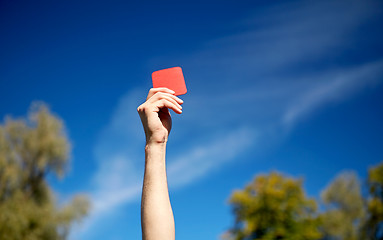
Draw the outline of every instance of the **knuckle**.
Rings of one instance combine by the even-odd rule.
[[[154,94],[159,98],[163,98],[164,96],[165,95],[161,92],[158,92]]]
[[[137,109],[138,112],[145,112],[145,111],[147,107],[148,106],[144,103],[145,104],[141,104]]]

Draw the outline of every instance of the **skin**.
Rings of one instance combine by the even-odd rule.
[[[182,114],[182,100],[174,95],[174,91],[164,88],[152,88],[149,92],[145,103],[139,106],[137,110],[140,116],[146,136],[145,157],[145,169],[142,193],[141,208],[141,218],[142,234],[143,240],[175,240],[175,228],[174,219],[169,197],[166,172],[166,145],[172,124],[169,108],[178,114]]]

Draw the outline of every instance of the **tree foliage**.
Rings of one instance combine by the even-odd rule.
[[[367,239],[383,239],[383,179],[383,162],[376,166],[369,169],[368,176],[368,180],[370,199],[369,197],[367,205],[368,209],[368,216],[363,229],[364,234]]]
[[[70,152],[70,146],[62,121],[51,113],[47,107],[42,104],[34,104],[30,110],[28,118],[18,120],[6,118],[4,124],[0,126],[0,239],[9,240],[35,240],[65,239],[73,222],[82,218],[88,211],[89,203],[86,197],[82,195],[77,195],[66,205],[59,207],[52,191],[46,180],[46,176],[51,173],[59,178],[64,175]]]
[[[233,239],[239,240],[254,239],[260,239],[264,240],[279,239],[304,240],[319,239],[321,236],[318,230],[319,222],[315,214],[317,206],[315,200],[306,197],[302,187],[302,180],[287,177],[275,172],[268,175],[259,175],[243,190],[237,190],[231,195],[230,200],[236,219],[236,226],[225,235]]]
[[[279,239],[311,239],[334,240],[383,240],[383,162],[369,169],[367,182],[368,190],[368,196],[362,196],[362,186],[356,174],[350,171],[340,173],[321,193],[322,210],[318,212],[316,201],[305,196],[302,186],[302,180],[291,178],[275,172],[267,175],[259,175],[242,190],[237,190],[231,195],[230,200],[236,219],[236,223],[234,227],[223,235],[223,239],[247,240],[260,239],[264,240]]]
[[[322,221],[322,229],[324,233],[325,239],[331,239],[354,240],[360,239],[360,230],[366,214],[366,210],[363,198],[361,194],[361,185],[358,178],[354,172],[344,172],[339,174],[321,194],[322,201],[324,202],[325,210],[321,215]]]

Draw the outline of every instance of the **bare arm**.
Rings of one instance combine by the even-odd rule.
[[[146,134],[145,161],[145,168],[141,206],[141,220],[143,240],[175,240],[175,232],[174,219],[169,197],[166,172],[166,145],[169,133],[171,129],[171,118],[168,109],[172,109],[176,113],[182,113],[182,100],[173,95],[174,92],[165,88],[150,89],[146,102],[137,108]]]

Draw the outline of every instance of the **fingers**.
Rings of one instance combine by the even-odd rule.
[[[149,93],[147,99],[148,100],[154,96],[155,95],[164,94],[172,98],[177,102],[180,104],[184,103],[182,102],[184,101],[173,94],[175,93],[174,91],[167,88],[153,88],[149,90]]]
[[[147,97],[147,101],[136,109],[140,112],[147,110],[152,109],[151,111],[159,112],[162,108],[168,108],[173,110],[174,112],[179,114],[182,113],[182,108],[181,104],[183,104],[183,100],[174,95],[174,91],[167,88],[152,88],[149,92]]]
[[[163,108],[166,108],[171,109],[176,113],[181,114],[182,112],[182,107],[180,106],[178,107],[177,105],[170,101],[166,99],[162,99],[156,102],[156,106],[158,109],[158,111]]]
[[[181,105],[183,102],[182,100],[175,96],[170,94],[166,93],[159,92],[152,96],[147,102],[152,103],[153,103],[157,101],[163,99],[165,99],[171,102],[181,109],[182,109]]]
[[[150,99],[147,100],[149,101],[156,100],[158,99],[166,96],[172,99],[178,103],[179,104],[183,104],[183,100],[182,100],[176,96],[168,93],[160,92],[155,93]]]
[[[147,98],[147,100],[153,96],[155,94],[159,92],[169,93],[169,94],[173,95],[175,92],[174,91],[167,88],[163,88],[165,87],[161,88],[151,88],[149,91]]]

